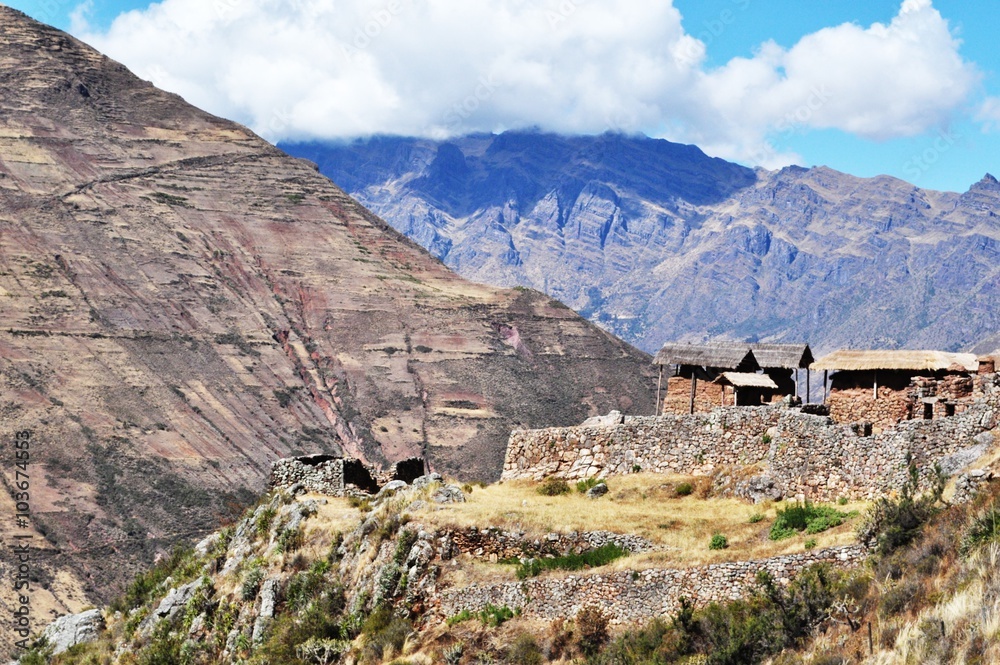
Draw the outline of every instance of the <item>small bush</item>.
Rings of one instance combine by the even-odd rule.
[[[899,614],[904,611],[909,604],[914,601],[918,594],[919,590],[919,586],[917,582],[911,580],[899,583],[884,592],[879,603],[879,613],[883,618],[887,618]]]
[[[810,550],[814,549],[817,545],[817,539],[809,539],[804,542],[804,547],[806,550]]]
[[[683,482],[678,484],[675,488],[675,494],[679,497],[685,497],[693,494],[694,488],[692,484],[688,482]]]
[[[576,483],[576,491],[579,493],[585,493],[603,481],[599,480],[596,476],[592,476]]]
[[[576,617],[576,622],[578,634],[578,644],[582,652],[587,656],[591,656],[597,653],[600,649],[607,642],[609,637],[607,616],[597,607],[587,606],[580,610]]]
[[[726,536],[722,534],[717,533],[712,536],[709,546],[709,550],[722,550],[728,548],[729,544]]]
[[[244,575],[241,590],[241,596],[244,601],[250,601],[255,599],[264,577],[264,573],[259,564],[254,563]]]
[[[407,638],[412,631],[411,623],[403,618],[394,615],[390,607],[382,606],[375,610],[365,621],[362,627],[363,643],[364,641],[363,653],[368,661],[378,662],[384,658],[401,652]]]
[[[542,665],[544,661],[543,654],[536,640],[530,634],[522,633],[517,637],[507,653],[505,661],[511,665]]]
[[[960,550],[961,554],[966,556],[982,546],[1000,539],[1000,508],[995,504],[973,517],[961,541]]]
[[[269,531],[273,520],[276,514],[276,508],[269,506],[267,506],[256,516],[254,526],[255,533],[259,536],[265,536]]]
[[[779,509],[777,513],[777,517],[771,527],[769,538],[773,540],[782,540],[792,537],[798,533],[804,531],[809,534],[815,534],[840,525],[846,520],[856,516],[856,513],[843,513],[830,506],[820,506],[812,504],[808,500],[803,503],[793,503],[783,510]]]
[[[837,503],[842,506],[847,505],[848,501],[847,497],[839,497]]]
[[[549,477],[537,489],[538,493],[544,496],[556,496],[568,494],[571,491],[569,486],[565,480]]]
[[[764,515],[761,513],[754,513],[749,517],[748,522],[751,524],[755,524],[760,522],[764,520]]]
[[[488,603],[485,608],[476,615],[484,625],[490,627],[498,627],[515,616],[519,613],[506,606],[496,606]]]
[[[466,609],[446,619],[446,625],[450,627],[471,619],[474,617],[473,613]]]

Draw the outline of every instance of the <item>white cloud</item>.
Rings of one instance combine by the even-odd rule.
[[[751,57],[735,59],[717,69],[705,68],[705,43],[683,31],[680,14],[669,0],[478,0],[165,0],[145,10],[124,13],[103,34],[87,27],[85,9],[75,13],[74,26],[77,35],[159,85],[212,112],[244,122],[269,139],[348,137],[376,133],[438,136],[530,126],[564,132],[639,131],[698,144],[711,153],[773,167],[798,159],[773,147],[786,132],[833,128],[874,139],[916,135],[946,122],[967,101],[979,78],[977,68],[959,55],[960,43],[929,0],[905,0],[891,23],[866,27],[848,23],[809,34],[788,50],[766,42]],[[736,2],[723,31],[739,19],[744,2]]]

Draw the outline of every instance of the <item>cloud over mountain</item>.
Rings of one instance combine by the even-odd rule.
[[[435,137],[529,126],[567,133],[598,133],[612,128],[701,144],[711,153],[773,167],[796,159],[771,148],[776,136],[799,129],[839,129],[868,139],[915,135],[944,123],[968,102],[980,76],[975,66],[960,55],[960,42],[930,0],[904,0],[896,17],[888,24],[834,26],[806,36],[789,48],[764,42],[751,57],[734,59],[714,70],[705,64],[705,36],[685,33],[680,12],[667,0],[624,0],[612,4],[585,0],[484,0],[474,3],[425,0],[168,0],[122,15],[103,33],[88,27],[85,11],[77,15],[75,33],[156,83],[213,112],[241,120],[269,139],[334,138],[386,133]],[[723,32],[749,10],[749,0],[734,0],[713,27]]]

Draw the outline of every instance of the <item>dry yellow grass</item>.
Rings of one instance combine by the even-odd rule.
[[[411,517],[425,524],[440,527],[497,527],[539,535],[555,531],[561,532],[602,530],[638,535],[664,547],[662,551],[620,561],[617,565],[623,567],[680,565],[685,566],[716,562],[760,558],[803,551],[806,540],[815,539],[819,548],[855,542],[854,528],[857,520],[820,534],[796,537],[777,542],[768,540],[769,529],[782,503],[753,505],[731,498],[676,497],[674,489],[677,483],[694,479],[650,474],[634,474],[608,479],[610,491],[604,498],[592,500],[577,492],[560,496],[544,496],[537,493],[538,484],[524,481],[509,482],[474,489],[465,503],[442,506],[431,505],[412,513]],[[724,550],[709,550],[708,543],[715,532],[727,536],[730,546]],[[837,507],[844,511],[857,510],[863,514],[867,504],[856,503]],[[753,525],[749,521],[756,512],[765,518]]]

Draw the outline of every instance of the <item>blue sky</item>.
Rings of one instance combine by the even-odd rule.
[[[490,0],[450,5],[443,0],[338,0],[335,13],[333,0],[166,0],[160,6],[138,0],[4,0],[7,4],[85,39],[146,78],[213,112],[243,122],[271,140],[350,137],[376,132],[443,136],[460,132],[530,126],[567,132],[635,131],[698,144],[711,154],[772,169],[786,163],[825,165],[864,177],[886,173],[929,188],[963,191],[989,171],[1000,175],[1000,56],[994,47],[994,3],[979,0],[672,0],[620,0],[610,11],[591,0]]]

